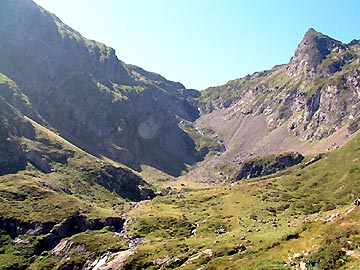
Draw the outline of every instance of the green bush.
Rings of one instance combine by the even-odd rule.
[[[311,256],[307,262],[307,266],[309,267],[313,267],[313,269],[325,270],[332,269],[337,269],[346,263],[346,252],[342,250],[341,245],[334,243],[320,249],[311,255]]]
[[[326,202],[322,208],[323,211],[328,211],[332,210],[336,208],[336,205],[334,203],[330,202]]]

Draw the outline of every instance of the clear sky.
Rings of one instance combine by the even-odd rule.
[[[119,59],[123,61],[163,75],[168,79],[181,82],[188,88],[203,89],[225,83],[229,80],[242,77],[247,74],[271,68],[277,64],[287,63],[307,29],[311,27],[338,40],[348,42],[355,38],[360,40],[360,0],[163,0],[35,0],[35,2],[56,15],[64,22],[88,38],[96,40],[114,48]]]

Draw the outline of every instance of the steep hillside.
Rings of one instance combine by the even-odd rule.
[[[31,264],[32,269],[53,269],[56,263],[60,268],[62,264],[72,267],[76,266],[94,258],[108,249],[119,250],[126,248],[126,240],[115,237],[115,232],[121,230],[127,218],[125,214],[134,201],[154,198],[154,193],[149,185],[138,175],[128,168],[112,162],[101,161],[78,148],[36,122],[24,116],[1,96],[4,89],[18,89],[12,80],[4,79],[0,85],[0,243],[0,269],[28,269]],[[48,254],[65,239],[73,236],[82,248],[74,253],[74,261],[65,260],[71,252],[57,253],[56,259],[42,260],[42,256]],[[91,246],[87,243],[96,243],[96,247]],[[63,263],[62,256],[66,256]],[[27,107],[32,108],[29,102]],[[84,258],[80,261],[77,257]]]
[[[180,119],[195,120],[199,114],[197,110],[189,101],[196,91],[187,91],[182,84],[169,81],[157,74],[148,72],[138,67],[125,64],[117,58],[113,49],[95,41],[84,38],[80,34],[63,23],[55,16],[28,0],[6,0],[0,2],[0,33],[2,37],[0,44],[0,71],[17,83],[32,104],[34,108],[49,125],[73,143],[85,150],[99,156],[103,155],[137,169],[143,164],[149,165],[175,175],[186,169],[186,164],[192,164],[202,156],[197,153],[193,140],[178,126]],[[19,107],[22,112],[28,116],[28,112]]]
[[[223,140],[227,151],[204,165],[200,165],[202,171],[197,171],[198,175],[206,174],[206,178],[222,178],[217,176],[225,166],[234,168],[238,162],[248,157],[290,151],[298,151],[305,153],[324,151],[329,148],[342,145],[357,128],[347,130],[347,126],[359,122],[360,112],[360,44],[356,41],[346,44],[337,41],[310,28],[304,36],[289,64],[276,66],[270,70],[255,73],[240,79],[233,80],[222,86],[209,88],[201,92],[201,96],[198,100],[202,116],[197,122],[197,126],[207,126],[216,131],[214,135]],[[210,175],[206,173],[215,167],[219,167]],[[320,148],[316,146],[319,141],[325,141]]]

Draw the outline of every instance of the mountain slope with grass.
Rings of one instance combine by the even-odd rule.
[[[20,91],[14,82],[4,76],[0,88],[0,234],[1,243],[0,254],[0,269],[52,269],[63,266],[75,268],[86,263],[109,249],[114,251],[128,248],[125,239],[114,238],[115,232],[121,230],[126,220],[125,212],[137,201],[154,198],[154,194],[150,185],[131,169],[116,163],[99,159],[83,151],[65,140],[58,135],[31,119],[24,116],[3,97],[3,93],[7,94],[7,90],[11,88]],[[68,249],[61,253],[59,249],[66,239],[75,235],[81,249],[71,248],[68,240]],[[57,246],[58,250],[57,256],[45,261],[42,256],[50,255]],[[92,242],[96,242],[96,246],[84,246]],[[30,103],[26,103],[29,109],[33,108]],[[66,260],[70,254],[72,259]]]
[[[157,74],[146,71],[136,66],[125,64],[117,58],[113,49],[101,43],[85,38],[65,24],[58,18],[29,0],[5,0],[0,3],[0,33],[2,37],[0,44],[0,71],[15,82],[31,102],[33,107],[49,125],[70,141],[86,151],[98,156],[103,155],[128,165],[139,170],[142,163],[178,176],[187,167],[203,157],[196,149],[193,140],[177,125],[181,119],[192,121],[198,117],[199,113],[191,103],[192,96],[197,95],[197,91],[187,91],[182,84],[169,81]],[[18,107],[24,114],[29,115],[22,107]]]
[[[129,213],[134,220],[129,229],[131,233],[147,239],[125,263],[122,269],[196,269],[200,267],[208,269],[299,269],[305,266],[309,269],[356,269],[360,259],[359,238],[360,225],[359,221],[360,209],[352,204],[360,193],[359,184],[360,178],[360,139],[359,134],[343,147],[326,154],[319,161],[311,162],[306,159],[296,166],[271,176],[239,181],[232,184],[193,186],[181,187],[179,180],[171,185],[175,194],[157,198],[141,205]]]

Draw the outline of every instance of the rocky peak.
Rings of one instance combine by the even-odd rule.
[[[306,33],[303,39],[298,46],[293,57],[291,59],[289,65],[287,69],[287,74],[292,77],[297,77],[300,79],[310,79],[314,78],[322,61],[326,58],[326,56],[333,52],[337,52],[338,53],[347,50],[347,46],[340,42],[310,28]]]
[[[347,44],[348,46],[359,45],[360,44],[360,40],[354,39],[349,43]]]

